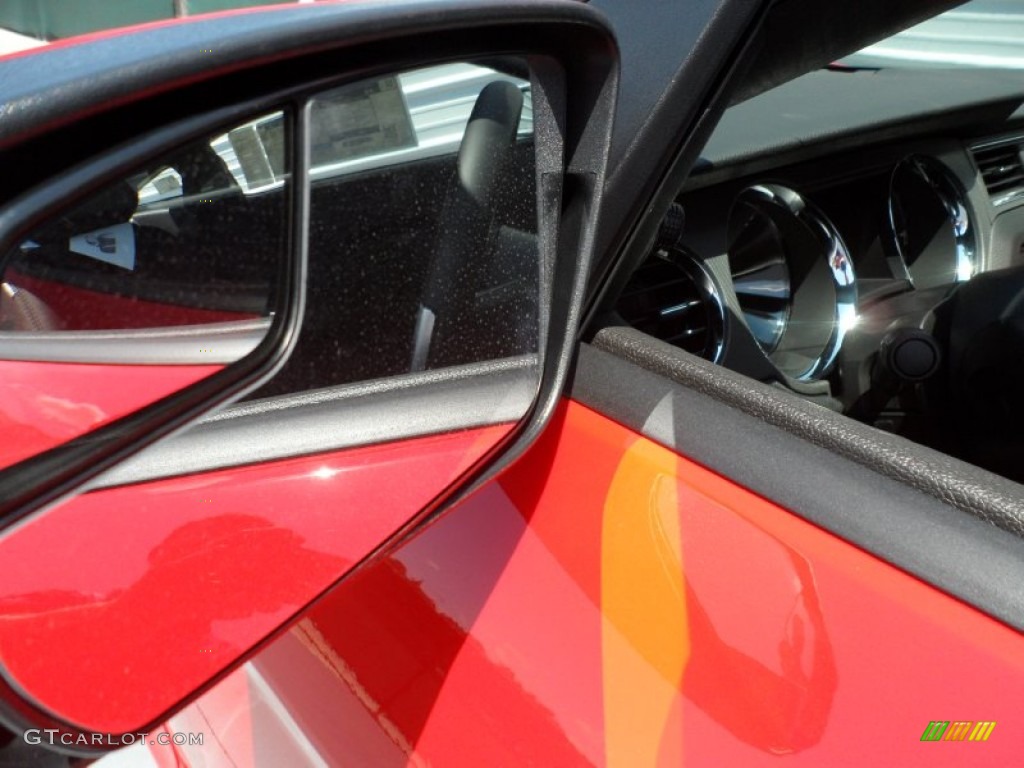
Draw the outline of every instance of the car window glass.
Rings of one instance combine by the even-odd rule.
[[[616,309],[629,325],[733,370],[775,385],[857,421],[1024,483],[1024,410],[1020,406],[1024,265],[1019,208],[1024,198],[1024,137],[1002,110],[1020,106],[1021,80],[1004,71],[1022,66],[1019,48],[1005,32],[1024,19],[1012,3],[973,1],[878,42],[845,59],[737,101],[724,112],[663,223],[660,240],[622,289]]]
[[[317,95],[312,104],[311,212],[307,309],[298,346],[281,374],[254,396],[260,397],[469,363],[527,355],[537,351],[537,296],[539,277],[531,100],[525,65],[513,73],[471,63],[453,63],[360,81]]]

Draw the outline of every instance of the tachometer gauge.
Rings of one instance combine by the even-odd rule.
[[[896,164],[890,179],[888,204],[887,239],[890,265],[895,276],[909,280],[915,288],[924,289],[950,285],[969,279],[975,270],[975,238],[963,192],[950,171],[937,160],[913,154]]]
[[[763,184],[745,188],[738,196],[729,215],[729,263],[736,295],[748,328],[764,352],[780,371],[796,379],[811,380],[827,375],[837,355],[845,334],[856,316],[856,283],[852,261],[843,240],[827,218],[794,190],[775,184]]]

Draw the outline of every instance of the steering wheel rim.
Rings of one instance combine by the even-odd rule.
[[[927,385],[928,405],[937,421],[943,423],[952,443],[950,449],[966,460],[1018,481],[1024,481],[1024,467],[1019,458],[1024,448],[1024,399],[1019,395],[1024,389],[1024,266],[979,274],[961,285],[936,309],[934,335],[943,351],[943,364],[938,375]]]

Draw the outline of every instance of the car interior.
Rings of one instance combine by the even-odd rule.
[[[862,66],[840,61],[733,104],[724,114],[667,213],[648,252],[604,302],[604,310],[590,330],[626,325],[716,364],[797,395],[807,401],[1019,481],[1024,481],[1024,172],[1024,83],[1017,72],[964,66]]]

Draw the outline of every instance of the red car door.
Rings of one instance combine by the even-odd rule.
[[[259,765],[273,760],[306,764],[439,765],[745,765],[785,761],[808,765],[881,764],[1013,764],[1021,742],[1014,721],[1023,675],[1020,602],[1013,594],[1023,575],[1020,539],[1010,531],[1021,492],[980,471],[694,357],[642,333],[596,321],[575,353],[572,379],[544,435],[500,475],[365,562],[242,667],[165,723],[163,735],[180,743],[153,748],[159,758]],[[665,126],[686,124],[671,108],[643,112],[644,99],[628,97],[639,132],[606,192],[606,202],[650,179],[642,172],[662,158]],[[608,6],[618,30],[629,30],[643,14]],[[654,49],[658,35],[623,35],[622,44]],[[217,749],[187,743],[198,732],[216,735]],[[706,64],[713,52],[697,43],[691,58]],[[617,208],[604,207],[603,225],[612,230]],[[680,34],[665,15],[665,39]],[[670,107],[689,104],[679,89]]]
[[[832,457],[785,429],[767,426],[715,397],[623,359],[621,350],[634,333],[610,333],[581,348],[573,388],[542,439],[504,474],[329,592],[281,637],[164,726],[180,744],[154,747],[154,754],[257,766],[273,758],[308,764],[525,764],[592,765],[767,764],[782,759],[813,765],[858,761],[960,764],[969,749],[976,764],[1012,763],[1018,743],[1012,724],[1022,670],[1020,634],[1005,623],[865,549],[873,545],[837,525],[835,496],[778,502],[773,489],[729,477],[747,449],[792,450],[810,476],[827,474],[832,488],[858,487],[862,530],[870,526],[870,510],[887,521],[912,522],[919,537],[934,548],[950,511],[864,466],[835,470]],[[985,554],[1003,568],[1017,566],[992,536]],[[925,737],[939,727],[961,743],[934,745]],[[186,743],[187,733],[216,737],[218,749]],[[713,422],[744,439],[709,436]]]

